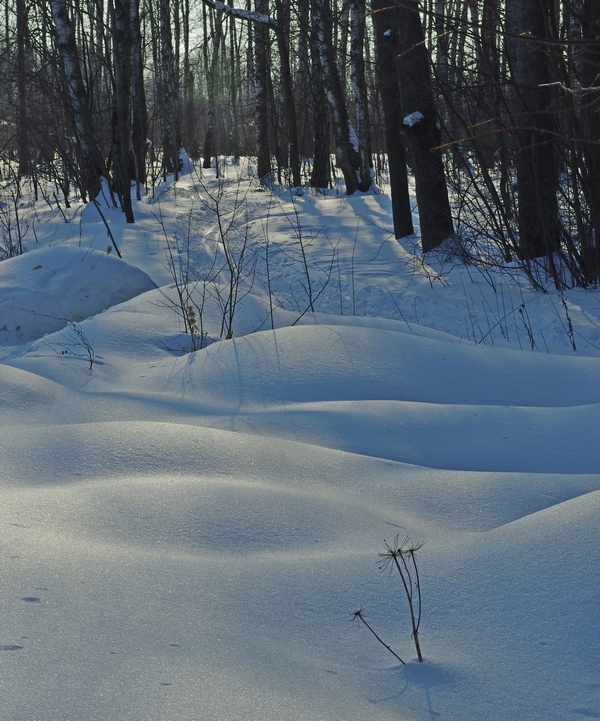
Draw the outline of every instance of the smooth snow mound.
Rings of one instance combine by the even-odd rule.
[[[0,263],[0,345],[15,345],[29,342],[65,327],[68,321],[81,321],[154,288],[154,284],[150,277],[141,270],[112,255],[92,250],[62,246],[37,250]]]

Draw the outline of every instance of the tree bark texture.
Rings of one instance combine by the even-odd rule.
[[[359,171],[359,190],[364,192],[369,190],[372,184],[371,173],[372,159],[371,146],[370,123],[364,59],[365,24],[365,0],[350,0],[350,52],[351,78],[356,110],[356,133],[358,140],[358,150],[360,162]]]
[[[372,4],[377,48],[377,61],[379,89],[384,115],[385,133],[390,179],[394,234],[396,238],[412,235],[414,231],[409,193],[408,180],[404,142],[400,132],[403,118],[400,90],[396,67],[397,44],[391,31],[394,22],[393,13],[389,8],[388,0],[374,0]]]
[[[30,169],[30,154],[28,126],[27,97],[28,93],[27,74],[28,70],[27,55],[29,40],[28,13],[26,0],[16,0],[17,28],[17,84],[18,100],[17,119],[18,167],[19,175],[27,175]]]
[[[313,16],[320,67],[323,77],[324,86],[331,111],[335,149],[336,161],[342,172],[345,181],[347,194],[351,196],[358,188],[359,184],[357,173],[359,166],[358,154],[351,143],[349,120],[338,69],[336,64],[332,40],[333,27],[329,0],[313,0]]]
[[[418,3],[413,0],[407,0],[393,7],[394,25],[390,29],[390,42],[397,38],[396,67],[400,85],[403,112],[405,116],[401,127],[409,153],[409,158],[414,174],[423,254],[438,246],[454,232],[441,153],[434,149],[441,144],[441,132],[434,102],[428,57]]]
[[[310,18],[310,0],[298,0],[298,40],[297,44],[298,62],[297,84],[296,96],[298,100],[298,107],[303,110],[296,115],[299,123],[299,152],[301,157],[307,158],[313,155],[313,149],[314,139],[313,135],[314,117],[312,95],[312,87],[311,42],[312,32]]]
[[[203,150],[203,169],[211,168],[213,156],[217,154],[215,142],[215,124],[216,100],[219,83],[219,65],[223,42],[223,33],[224,13],[204,7],[203,12],[209,14],[212,40],[212,52],[209,57],[209,43],[205,42],[205,68],[208,96],[208,101],[206,115],[207,126]]]
[[[300,160],[298,144],[298,133],[295,102],[293,92],[293,85],[290,65],[289,44],[290,14],[289,0],[276,0],[277,24],[275,31],[280,60],[281,83],[289,147],[289,157],[293,186],[298,187],[302,185],[300,170]]]
[[[543,40],[549,38],[548,23],[549,5],[541,0],[506,0],[506,49],[512,76],[511,110],[517,145],[516,165],[518,189],[519,258],[526,259],[551,256],[560,246],[560,227],[557,196],[559,168],[555,153],[556,110],[554,93],[546,85],[553,79],[550,72],[549,47]]]
[[[131,119],[131,15],[130,0],[114,0],[114,6],[111,0],[110,7],[113,31],[114,83],[114,101],[116,125],[114,130],[115,140],[115,150],[113,159],[114,175],[114,187],[119,197],[128,223],[133,223],[134,219],[131,196],[131,138],[132,134]]]
[[[174,173],[177,179],[180,168],[179,152],[180,144],[180,115],[178,77],[173,46],[171,20],[171,7],[170,0],[159,0],[160,6],[161,63],[162,75],[162,92],[163,166],[165,173]]]
[[[144,67],[142,49],[142,40],[139,7],[140,0],[130,0],[131,59],[131,95],[132,117],[131,142],[132,170],[132,176],[138,185],[143,185],[146,181],[146,162],[148,131],[148,122],[143,73]]]
[[[268,185],[272,182],[268,127],[268,96],[269,92],[268,71],[268,27],[262,23],[254,23],[253,27],[254,47],[254,106],[256,133],[257,155],[258,166],[257,171],[260,182]],[[256,13],[268,14],[268,0],[256,0]]]
[[[311,69],[311,79],[313,114],[313,132],[314,136],[313,165],[310,182],[314,188],[330,188],[331,180],[330,155],[330,136],[331,130],[328,103],[323,80],[319,55],[319,45],[317,35],[313,25],[310,36],[310,48],[312,64]]]
[[[68,111],[76,131],[76,147],[79,165],[81,191],[83,196],[92,199],[97,196],[101,188],[100,177],[105,174],[105,167],[94,132],[89,107],[89,100],[83,81],[76,42],[71,21],[68,15],[65,0],[50,0],[57,45],[62,64],[68,97]]]
[[[583,144],[582,189],[589,208],[589,226],[581,248],[584,271],[589,283],[600,283],[600,99],[600,4],[595,0],[584,0],[582,16],[582,34],[585,44],[582,51],[581,74],[581,85],[585,88],[591,88],[582,96],[582,123],[585,140]]]

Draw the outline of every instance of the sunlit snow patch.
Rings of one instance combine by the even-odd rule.
[[[154,288],[154,284],[148,275],[141,270],[108,253],[69,247],[52,247],[27,253],[0,263],[0,345],[12,345],[26,343],[61,329],[70,321],[80,321],[97,314],[110,307],[116,305]]]

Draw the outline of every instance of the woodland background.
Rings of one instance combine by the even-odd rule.
[[[600,7],[595,0],[428,0],[424,2],[376,0],[257,0],[238,6],[210,0],[5,0],[0,45],[0,150],[5,208],[17,214],[23,182],[32,182],[36,198],[49,180],[66,206],[73,183],[85,201],[97,197],[103,177],[110,180],[110,191],[130,222],[135,222],[131,195],[180,170],[180,148],[209,168],[219,156],[254,157],[252,169],[264,185],[343,187],[349,195],[391,182],[395,235],[399,238],[414,233],[408,187],[413,177],[420,218],[421,250],[426,253],[445,242],[460,261],[494,266],[518,262],[539,289],[597,286],[600,274]],[[23,252],[17,233],[5,238],[1,252],[6,258]]]

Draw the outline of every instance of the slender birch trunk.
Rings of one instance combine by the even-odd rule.
[[[146,183],[146,163],[148,128],[148,123],[143,72],[144,68],[143,62],[142,41],[139,6],[140,0],[130,0],[131,57],[131,95],[132,117],[131,142],[133,171],[132,176],[137,184],[138,200],[140,195],[140,186]]]
[[[358,154],[353,147],[350,136],[350,125],[338,69],[336,64],[332,40],[333,27],[329,0],[313,0],[313,21],[315,26],[318,55],[325,89],[331,112],[335,145],[336,161],[342,172],[345,180],[347,194],[352,195],[358,188],[359,184],[357,174],[359,165]]]
[[[313,112],[313,130],[314,138],[313,167],[310,182],[314,188],[329,188],[331,183],[330,148],[330,137],[331,129],[328,102],[323,81],[323,74],[319,54],[319,44],[316,31],[313,23],[310,38],[310,49],[312,62],[311,77]]]
[[[162,111],[163,166],[165,173],[174,173],[177,179],[180,168],[179,152],[180,144],[180,130],[179,91],[175,55],[173,48],[171,21],[172,17],[170,0],[159,0],[160,8],[161,61],[163,106]]]
[[[351,79],[356,110],[356,133],[358,140],[358,151],[360,160],[359,175],[360,179],[358,190],[363,191],[369,190],[372,184],[371,172],[372,160],[370,126],[369,107],[366,83],[364,56],[365,20],[365,0],[350,0],[350,45]]]
[[[17,87],[18,96],[17,119],[18,167],[19,175],[27,175],[30,170],[30,150],[29,145],[27,101],[28,92],[27,79],[27,48],[29,41],[28,10],[25,0],[16,0],[17,28]]]
[[[74,124],[76,135],[76,147],[79,165],[81,191],[84,198],[94,199],[101,190],[100,179],[102,175],[106,176],[105,165],[94,133],[89,106],[88,94],[83,82],[73,27],[66,8],[66,0],[50,0],[52,14],[58,51],[61,59],[68,99],[69,114]]]
[[[300,159],[298,145],[298,135],[295,100],[294,100],[289,51],[289,27],[290,23],[289,12],[289,0],[276,0],[277,24],[275,31],[280,60],[281,80],[281,86],[289,148],[289,158],[292,175],[292,184],[296,187],[301,186]]]
[[[122,207],[128,223],[133,223],[134,219],[131,195],[131,140],[132,136],[131,119],[131,44],[130,21],[131,15],[130,0],[115,0],[109,6],[112,20],[113,38],[114,73],[114,101],[116,121],[115,136],[115,144],[116,152],[113,160],[114,172],[114,187],[120,198]]]
[[[217,90],[220,86],[220,77],[219,68],[221,61],[222,47],[224,43],[223,28],[225,17],[223,12],[210,10],[204,7],[204,12],[210,15],[206,18],[210,21],[212,40],[212,51],[209,57],[209,46],[206,40],[204,56],[208,95],[208,104],[206,118],[207,124],[203,152],[203,168],[207,169],[211,168],[213,156],[217,154],[215,146],[215,123]]]
[[[254,53],[254,110],[256,130],[257,157],[258,163],[257,173],[261,183],[268,185],[272,184],[272,177],[268,130],[268,96],[269,92],[268,71],[268,27],[261,23],[253,23]],[[268,0],[256,0],[256,12],[264,15],[268,15]]]

